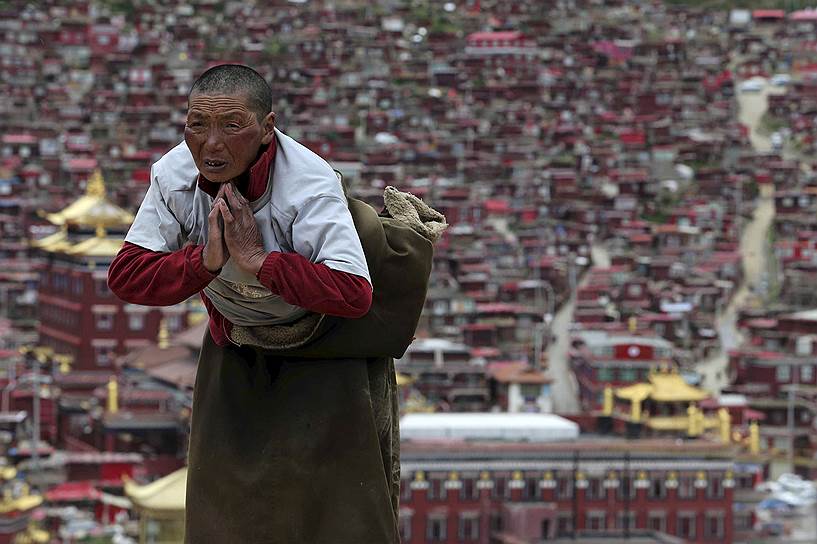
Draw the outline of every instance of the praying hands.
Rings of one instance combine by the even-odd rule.
[[[224,183],[214,203],[213,211],[217,210],[223,220],[222,236],[228,253],[238,267],[255,276],[261,268],[267,256],[256,225],[251,205],[232,183]]]

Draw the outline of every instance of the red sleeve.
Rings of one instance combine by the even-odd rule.
[[[216,275],[210,273],[204,266],[202,260],[203,246],[190,245],[173,252],[155,252],[126,242],[109,267],[108,276],[108,287],[121,299],[131,303],[150,306],[167,306],[180,303],[203,289]]]
[[[286,302],[315,312],[342,317],[357,318],[364,316],[369,310],[372,300],[372,288],[367,280],[360,276],[332,269],[324,264],[313,263],[298,253],[284,253],[272,252],[267,257],[257,275],[261,284],[282,297]]]

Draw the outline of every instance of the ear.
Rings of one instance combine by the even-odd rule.
[[[274,112],[270,112],[264,119],[262,123],[262,128],[264,132],[262,139],[262,144],[265,145],[269,144],[274,138],[274,127],[275,117],[276,117]]]

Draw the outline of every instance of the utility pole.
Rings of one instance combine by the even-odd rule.
[[[788,392],[787,423],[788,429],[789,445],[788,460],[791,473],[795,473],[794,448],[795,450],[795,398],[799,383],[799,367],[793,364],[791,366],[791,376],[792,382],[789,387]]]
[[[32,472],[39,472],[39,451],[40,429],[40,360],[38,355],[33,358],[33,368],[34,374],[32,384],[33,424],[32,453]]]

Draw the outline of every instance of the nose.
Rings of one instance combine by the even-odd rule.
[[[209,151],[216,151],[222,148],[224,144],[223,140],[223,136],[220,130],[216,127],[212,127],[207,131],[207,136],[205,142],[205,149]]]

